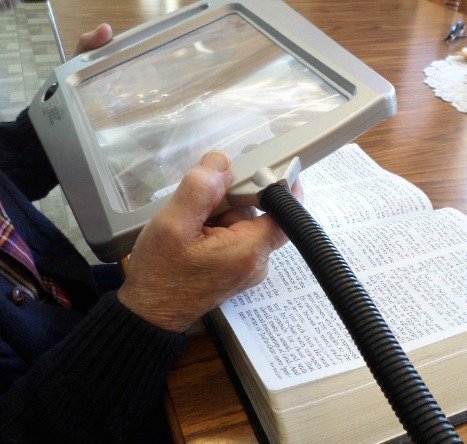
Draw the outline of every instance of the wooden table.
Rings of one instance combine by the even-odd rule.
[[[398,100],[398,114],[357,139],[361,147],[383,167],[402,176],[425,191],[435,207],[451,206],[467,212],[467,117],[447,103],[435,97],[431,89],[423,83],[424,78],[423,69],[435,60],[444,58],[460,45],[447,46],[443,40],[452,22],[466,17],[435,4],[421,0],[370,0],[346,1],[288,0],[290,5],[392,83],[396,89]],[[171,422],[177,442],[203,443],[216,442],[258,442],[248,417],[212,339],[205,333],[191,338],[186,354],[169,376],[167,397]],[[71,56],[80,34],[95,27],[104,20],[111,24],[116,34],[154,17],[190,3],[190,0],[115,0],[111,2],[94,0],[49,0],[59,39],[66,57]],[[467,441],[467,425],[457,428],[463,439]]]

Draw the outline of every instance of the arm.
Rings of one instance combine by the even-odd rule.
[[[8,122],[0,123],[0,168],[17,186],[29,200],[35,200],[44,197],[58,182],[55,174],[46,156],[42,146],[28,117],[28,109],[24,109],[14,122]]]
[[[137,431],[148,410],[159,396],[169,370],[183,350],[185,339],[184,335],[164,331],[141,320],[118,302],[114,294],[108,294],[62,342],[47,353],[0,399],[0,435],[4,443],[15,442],[119,442],[124,436],[130,436]]]
[[[6,442],[26,441],[41,438],[55,442],[95,442],[116,442],[132,436],[159,396],[169,370],[181,352],[185,342],[183,333],[194,321],[233,294],[258,283],[266,276],[269,254],[287,239],[267,215],[256,217],[248,210],[233,210],[206,225],[209,216],[221,201],[231,181],[232,173],[228,159],[220,153],[211,153],[186,175],[173,197],[162,211],[149,222],[138,238],[129,261],[126,280],[116,295],[107,295],[63,341],[40,359],[24,377],[20,379],[0,401],[0,434]]]

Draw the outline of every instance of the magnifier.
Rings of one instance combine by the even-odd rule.
[[[94,252],[104,262],[114,262],[128,254],[140,230],[161,207],[189,168],[196,164],[204,153],[214,149],[226,151],[233,160],[234,178],[225,205],[259,205],[257,193],[263,187],[254,182],[259,168],[268,168],[277,176],[290,175],[290,161],[295,158],[306,168],[384,119],[393,115],[396,110],[394,87],[279,0],[214,0],[196,3],[122,34],[104,47],[75,58],[56,69],[31,104],[29,115],[50,160],[85,238]]]
[[[263,208],[276,220],[302,255],[336,310],[409,436],[420,442],[462,442],[403,351],[371,299],[321,228],[288,192],[298,173],[396,112],[395,91],[390,84],[279,0],[212,0],[197,3],[120,35],[104,47],[77,57],[56,69],[35,98],[29,110],[31,120],[51,162],[85,238],[98,257],[104,261],[116,261],[128,254],[140,230],[164,204],[185,173],[205,153],[214,149],[225,151],[233,158],[233,183],[222,206],[254,205]]]

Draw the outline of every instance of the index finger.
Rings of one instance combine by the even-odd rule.
[[[228,228],[241,235],[245,235],[249,236],[253,243],[253,247],[266,247],[269,251],[269,253],[283,246],[288,240],[287,236],[285,234],[272,218],[272,217],[266,214],[263,214],[251,220],[243,220],[232,225]]]

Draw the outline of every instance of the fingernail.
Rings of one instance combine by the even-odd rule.
[[[203,156],[200,162],[201,165],[212,169],[219,172],[225,172],[229,167],[231,162],[228,156],[226,156],[223,152],[219,151],[212,151]]]
[[[100,25],[92,31],[92,33],[93,35],[98,33],[102,27],[104,25],[102,24]]]

